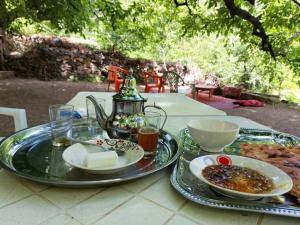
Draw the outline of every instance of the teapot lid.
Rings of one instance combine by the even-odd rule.
[[[126,76],[122,85],[118,93],[113,96],[113,100],[116,101],[132,101],[137,102],[141,101],[146,102],[147,100],[141,96],[136,87],[136,80],[133,76],[132,74],[133,72],[131,68],[129,71],[129,75]]]

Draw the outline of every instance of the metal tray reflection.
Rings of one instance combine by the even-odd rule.
[[[151,158],[142,159],[137,163],[117,173],[96,175],[87,173],[79,169],[71,167],[63,161],[62,156],[64,148],[56,148],[51,145],[51,137],[49,124],[45,124],[20,131],[7,137],[0,142],[0,166],[7,170],[12,172],[21,177],[44,184],[57,186],[78,188],[83,187],[106,186],[140,178],[161,170],[173,163],[177,159],[180,154],[176,140],[168,133],[162,131],[156,156]]]
[[[263,213],[281,215],[295,217],[300,217],[300,206],[295,197],[288,195],[284,195],[284,202],[279,203],[278,199],[270,198],[264,198],[254,201],[250,201],[226,197],[219,194],[214,191],[206,184],[197,179],[189,170],[189,162],[195,158],[208,153],[201,151],[199,146],[193,142],[187,128],[180,133],[180,149],[184,150],[180,156],[171,176],[171,184],[178,192],[188,199],[199,204],[218,208],[256,212]],[[223,151],[228,154],[239,154],[239,147],[240,143],[276,143],[287,146],[296,145],[300,145],[300,139],[294,136],[277,132],[249,129],[240,129],[240,137]]]

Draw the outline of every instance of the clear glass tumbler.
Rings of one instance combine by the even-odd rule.
[[[71,144],[71,140],[70,139],[72,136],[72,119],[74,110],[74,106],[70,105],[56,104],[57,105],[53,105],[49,106],[49,115],[51,127],[52,143],[53,146],[59,147],[63,146],[67,146]]]
[[[138,144],[143,148],[145,152],[145,156],[152,156],[156,154],[157,146],[158,145],[159,131],[161,127],[161,121],[162,115],[158,112],[146,111],[145,114],[145,125],[139,128],[138,133]]]

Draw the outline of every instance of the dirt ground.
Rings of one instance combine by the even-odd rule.
[[[80,91],[105,91],[107,86],[106,84],[96,84],[85,82],[50,81],[42,81],[31,79],[14,79],[0,80],[0,106],[5,107],[25,108],[27,115],[28,125],[32,126],[48,122],[48,106],[52,104],[62,103],[66,103]],[[278,104],[268,104],[264,107],[260,108],[247,107],[231,109],[221,109],[229,115],[242,116],[248,118],[277,130],[295,135],[300,137],[300,111],[289,107],[288,105],[282,103]],[[0,136],[3,136],[13,132],[13,121],[10,117],[4,116],[0,116]]]

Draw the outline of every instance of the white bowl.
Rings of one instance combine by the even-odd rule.
[[[240,156],[230,155],[222,155],[219,154],[215,155],[208,155],[196,158],[192,160],[189,167],[192,173],[199,179],[205,183],[209,185],[215,190],[220,193],[226,196],[236,198],[240,198],[249,200],[253,200],[265,197],[269,197],[274,196],[281,195],[290,191],[293,186],[292,179],[284,172],[278,168],[268,163],[254,159]],[[255,170],[261,174],[271,179],[274,185],[274,188],[268,192],[257,194],[242,192],[237,191],[224,188],[216,185],[207,180],[202,174],[203,169],[210,165],[216,165],[221,164],[221,162],[229,162],[229,164],[244,167]]]
[[[222,120],[214,119],[206,120],[208,119],[199,119],[195,120],[189,121],[187,125],[190,133],[193,139],[204,151],[211,152],[218,152],[222,151],[225,146],[229,145],[234,142],[234,140],[238,137],[239,129],[238,125],[234,123]]]

